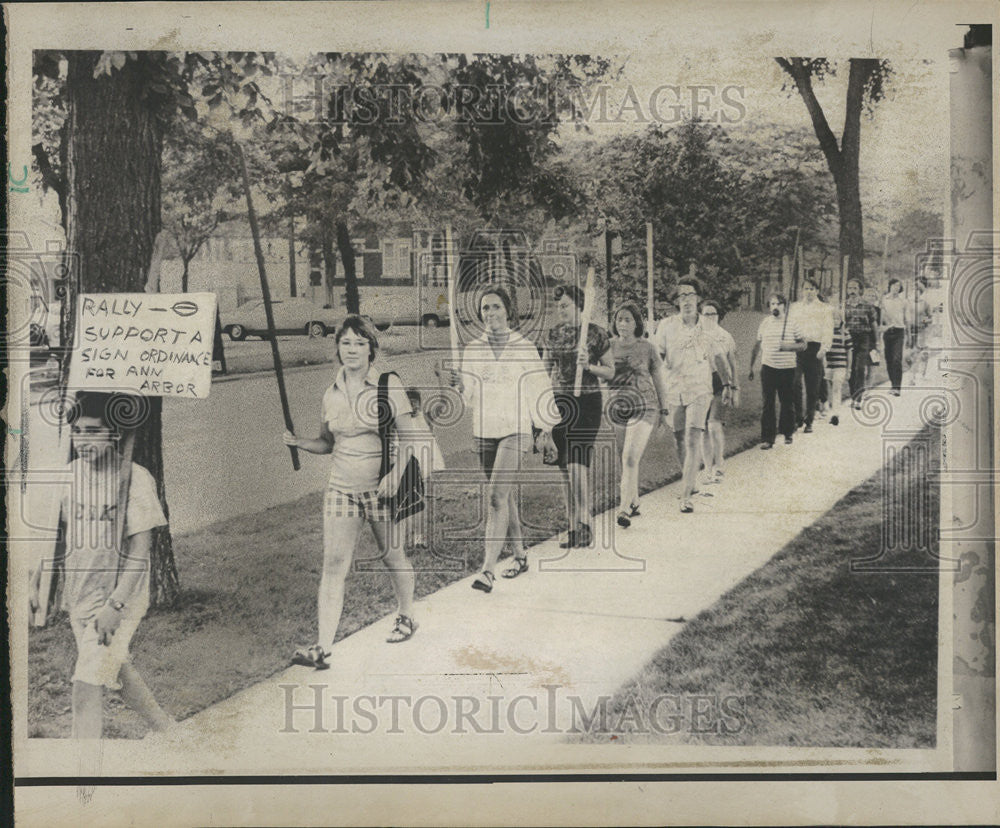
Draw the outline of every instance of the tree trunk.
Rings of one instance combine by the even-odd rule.
[[[294,299],[297,295],[296,271],[295,250],[295,221],[294,216],[289,216],[288,237],[289,265],[289,296]]]
[[[189,275],[189,259],[185,258],[183,260],[183,267],[181,283],[181,293],[188,293]]]
[[[324,267],[323,274],[323,282],[326,305],[333,306],[333,280],[336,270],[336,264],[333,237],[326,222],[324,220],[321,233],[321,247]]]
[[[355,264],[355,255],[346,223],[339,220],[336,224],[336,232],[337,244],[344,268],[345,290],[345,303],[348,314],[360,314],[360,303]]]
[[[67,282],[66,304],[75,308],[79,293],[143,292],[157,235],[160,229],[160,200],[162,128],[144,92],[149,79],[149,68],[143,55],[106,75],[94,79],[94,69],[100,54],[96,51],[67,53],[67,246],[75,268]],[[165,513],[167,509],[163,480],[161,398],[150,398],[149,417],[136,428],[135,458],[153,474]],[[151,595],[156,605],[174,604],[178,593],[178,581],[169,528],[154,531],[151,574]],[[75,312],[67,314],[67,342],[72,341]]]

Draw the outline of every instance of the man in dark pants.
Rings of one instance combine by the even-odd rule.
[[[804,432],[811,433],[824,370],[824,357],[832,341],[833,331],[833,319],[831,307],[818,299],[818,284],[810,277],[803,281],[803,299],[792,304],[789,310],[789,320],[796,322],[806,341],[806,348],[796,354],[797,365],[795,370],[794,399],[796,425],[805,425]],[[805,386],[805,407],[803,411],[801,389],[803,379]]]
[[[854,409],[860,408],[864,391],[871,350],[876,347],[878,326],[876,308],[862,298],[862,285],[858,279],[850,279],[847,284],[847,296],[844,313],[845,324],[851,336],[852,343],[852,355],[849,379],[849,385]]]
[[[795,365],[795,352],[803,350],[807,345],[795,322],[785,318],[786,303],[785,296],[773,293],[769,300],[770,314],[761,323],[751,356],[749,379],[754,377],[753,367],[759,354],[761,358],[761,381],[763,396],[761,422],[761,449],[772,449],[779,428],[784,437],[785,445],[792,445],[795,428],[793,404],[793,396]],[[777,424],[775,414],[775,397],[776,393],[780,402],[780,417]]]

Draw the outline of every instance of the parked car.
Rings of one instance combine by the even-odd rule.
[[[360,298],[360,313],[372,320],[378,330],[384,330],[393,325],[422,325],[426,327],[435,327],[446,324],[448,320],[448,307],[446,287],[427,287],[419,288],[412,286],[375,288],[363,286],[359,288]]]
[[[322,337],[335,330],[340,321],[339,314],[330,307],[321,308],[305,298],[272,299],[272,309],[276,334],[302,334],[314,337]],[[229,313],[223,314],[222,327],[232,340],[241,341],[249,335],[267,338],[268,330],[263,299],[256,299],[245,303]]]

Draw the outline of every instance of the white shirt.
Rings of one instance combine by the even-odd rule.
[[[792,303],[790,307],[789,322],[796,322],[806,342],[819,342],[823,351],[828,351],[832,344],[833,332],[833,315],[832,308],[829,304],[816,300],[809,302],[803,300]]]
[[[663,358],[666,374],[668,401],[670,405],[687,405],[705,394],[712,395],[712,374],[715,356],[723,352],[715,338],[708,335],[698,319],[693,325],[685,325],[680,313],[660,320],[652,339]]]
[[[463,354],[461,374],[464,387],[463,396],[473,409],[473,432],[475,437],[500,438],[513,434],[531,434],[532,424],[544,430],[550,430],[560,422],[548,374],[535,345],[516,331],[511,331],[507,342],[499,356],[495,355],[486,333],[466,347]]]

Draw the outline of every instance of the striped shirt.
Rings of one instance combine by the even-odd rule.
[[[852,346],[851,338],[850,334],[842,323],[835,328],[831,346],[827,351],[825,359],[826,367],[831,369],[848,368],[848,354]]]
[[[761,323],[758,332],[758,340],[761,344],[761,364],[777,369],[796,368],[796,351],[781,351],[779,347],[782,343],[792,344],[798,339],[803,339],[801,331],[794,319],[786,319],[768,315]]]

